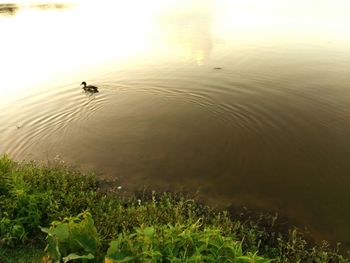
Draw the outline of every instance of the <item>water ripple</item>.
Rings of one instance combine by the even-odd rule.
[[[15,157],[27,152],[36,144],[45,142],[52,142],[54,136],[56,141],[52,144],[59,144],[65,137],[69,135],[72,126],[79,128],[86,120],[93,118],[94,114],[102,108],[106,99],[105,95],[97,94],[88,94],[73,86],[67,85],[68,86],[56,87],[46,92],[23,98],[15,102],[16,108],[16,113],[3,117],[3,127],[1,133],[6,136],[6,140],[4,147],[7,151]],[[6,134],[16,133],[16,136],[7,136],[6,135]]]

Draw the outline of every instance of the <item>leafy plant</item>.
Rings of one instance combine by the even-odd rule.
[[[61,221],[55,221],[52,223],[50,228],[41,228],[42,232],[47,233],[47,238],[48,244],[45,250],[46,250],[50,258],[55,262],[60,262],[62,258],[64,263],[76,259],[94,259],[94,255],[97,251],[100,243],[97,231],[94,225],[94,222],[90,213],[88,212],[84,212],[75,217],[68,217]]]
[[[248,252],[247,255],[243,256],[241,256],[237,259],[239,259],[241,263],[270,263],[271,261],[270,259],[266,259],[262,257],[257,254],[259,252],[251,253],[253,252]]]
[[[154,227],[146,227],[142,226],[138,228],[132,234],[120,234],[117,239],[111,242],[106,257],[110,262],[204,262],[269,262],[255,253],[253,258],[249,253],[245,258],[242,251],[241,242],[233,240],[232,238],[223,236],[219,230],[215,228],[207,228],[201,229],[201,225],[198,222],[189,226],[176,224],[175,226],[169,225]],[[259,261],[246,261],[246,259],[257,260]]]
[[[66,215],[77,214],[86,209],[94,201],[96,194],[96,182],[94,174],[84,174],[63,165],[59,163],[53,164],[49,167],[38,164],[34,162],[24,163],[18,163],[10,159],[7,155],[0,157],[0,242],[8,246],[12,246],[27,242],[35,238],[41,239],[39,225],[46,225],[55,220],[62,220]]]
[[[235,260],[228,260],[232,262],[266,262],[267,258],[273,259],[273,262],[320,262],[324,263],[343,262],[350,262],[347,257],[341,255],[338,245],[335,249],[325,242],[320,246],[308,239],[298,229],[292,229],[283,222],[278,222],[277,216],[257,211],[256,216],[247,210],[241,211],[219,212],[200,203],[182,193],[157,193],[146,190],[134,193],[130,196],[123,195],[112,187],[105,190],[100,190],[98,181],[93,173],[85,173],[70,167],[59,161],[45,165],[34,162],[15,162],[5,155],[0,158],[0,262],[39,262],[40,255],[37,251],[42,250],[44,235],[38,226],[47,226],[54,221],[49,229],[45,229],[48,243],[47,253],[51,254],[51,259],[43,262],[60,261],[88,261],[94,256],[93,262],[102,262],[109,246],[106,262],[112,262],[117,258],[135,261],[145,260],[150,261],[171,261],[178,262],[182,260],[209,262],[219,256],[223,256],[223,261],[235,254]],[[92,248],[83,241],[91,239],[93,244]],[[87,210],[92,214],[86,212],[76,217],[65,217],[78,214]]]

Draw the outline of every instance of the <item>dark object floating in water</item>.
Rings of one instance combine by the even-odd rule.
[[[221,70],[223,68],[219,67],[214,67],[213,69],[217,70]]]
[[[98,92],[98,88],[95,86],[90,85],[86,85],[86,82],[84,81],[79,85],[83,85],[83,89],[88,92],[92,92],[94,93]]]
[[[0,17],[1,15],[10,16],[15,15],[15,13],[19,10],[19,6],[15,4],[10,3],[6,3],[4,4],[0,4]]]

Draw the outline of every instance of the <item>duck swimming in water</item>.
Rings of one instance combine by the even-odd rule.
[[[98,88],[95,86],[89,85],[88,86],[84,80],[80,85],[83,85],[83,89],[88,92],[92,92],[94,93],[98,92]]]

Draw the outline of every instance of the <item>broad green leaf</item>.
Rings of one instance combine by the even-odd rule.
[[[40,227],[41,231],[50,235],[54,234],[53,233],[51,229],[43,227]]]
[[[89,233],[79,232],[81,233],[77,233],[73,236],[71,238],[77,242],[85,251],[94,253],[95,252],[96,252],[98,245],[97,240],[95,240],[93,235]]]
[[[54,229],[53,233],[61,242],[67,240],[69,237],[69,229],[68,224],[64,223],[59,225]]]
[[[152,227],[146,227],[143,232],[144,232],[145,236],[150,237],[152,237],[154,235],[155,229]]]
[[[111,241],[109,247],[107,251],[107,255],[110,255],[119,251],[119,241]]]
[[[128,252],[114,252],[113,254],[109,254],[106,256],[110,259],[114,260],[118,262],[125,262],[130,261],[136,259]]]

